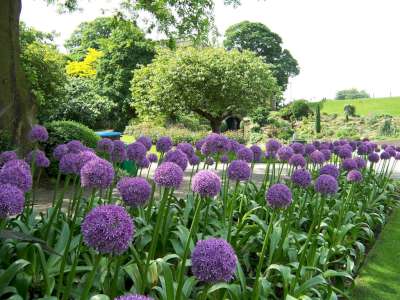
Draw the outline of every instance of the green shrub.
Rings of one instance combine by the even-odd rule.
[[[240,143],[245,144],[248,142],[248,138],[242,129],[240,130],[229,130],[223,133],[223,134],[229,138],[237,141]]]
[[[317,134],[321,132],[321,121],[320,108],[318,104],[316,107],[315,125],[315,130]]]
[[[301,120],[301,119],[310,115],[313,113],[307,101],[305,100],[296,100],[290,104],[293,117],[297,120]]]
[[[260,126],[264,126],[268,124],[268,117],[270,113],[270,109],[267,107],[262,106],[255,109],[250,115],[250,117],[252,121]]]
[[[12,143],[12,139],[10,133],[3,131],[0,130],[0,152],[1,152],[13,149]]]
[[[396,134],[397,130],[396,126],[393,124],[392,119],[391,117],[386,117],[383,124],[382,125],[379,129],[380,134],[383,136],[392,136]]]

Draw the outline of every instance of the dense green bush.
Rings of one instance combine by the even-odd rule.
[[[397,130],[396,126],[394,125],[392,121],[392,117],[386,117],[383,123],[379,129],[379,133],[383,136],[392,136],[396,134]]]
[[[336,96],[336,100],[355,99],[366,98],[370,98],[370,95],[364,90],[358,90],[354,88],[351,89],[343,90],[337,92]]]
[[[257,107],[250,115],[251,120],[255,123],[256,123],[260,126],[264,126],[268,124],[268,117],[270,112],[270,108],[265,106],[260,106],[262,107]]]

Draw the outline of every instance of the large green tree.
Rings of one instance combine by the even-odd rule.
[[[276,33],[272,32],[268,27],[261,23],[255,22],[244,21],[231,26],[226,30],[225,34],[224,45],[227,50],[236,49],[241,51],[248,50],[255,52],[259,56],[267,63],[272,65],[272,70],[280,87],[285,90],[287,86],[289,78],[299,74],[298,62],[293,57],[287,49],[283,49],[281,37]]]
[[[355,88],[353,88],[351,89],[341,90],[336,93],[336,99],[339,100],[353,99],[370,98],[370,95],[364,90],[359,90]]]
[[[165,113],[193,112],[207,119],[214,132],[219,132],[222,121],[229,116],[236,114],[245,115],[257,107],[268,105],[271,98],[279,94],[280,90],[267,64],[250,51],[240,52],[236,50],[230,51],[219,48],[205,48],[201,49],[188,47],[189,48],[180,48],[174,52],[162,48],[151,64],[135,71],[132,83],[133,107],[142,115],[149,115]]]

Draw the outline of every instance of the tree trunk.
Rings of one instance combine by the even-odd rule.
[[[212,130],[213,133],[220,133],[221,131],[221,127],[222,121],[219,119],[211,119],[209,120]]]
[[[19,24],[19,18],[21,10],[21,0],[1,0],[0,3],[0,101],[0,133],[11,135],[12,143],[16,146],[22,148],[26,143],[26,136],[33,122],[35,113],[35,102],[33,97],[28,88],[28,83],[21,66],[20,59]]]

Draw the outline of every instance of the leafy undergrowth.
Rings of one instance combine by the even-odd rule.
[[[352,299],[357,300],[395,300],[400,299],[400,281],[398,259],[400,252],[400,209],[397,209],[392,215],[388,223],[368,255],[367,261],[361,271],[359,276],[356,280]]]

